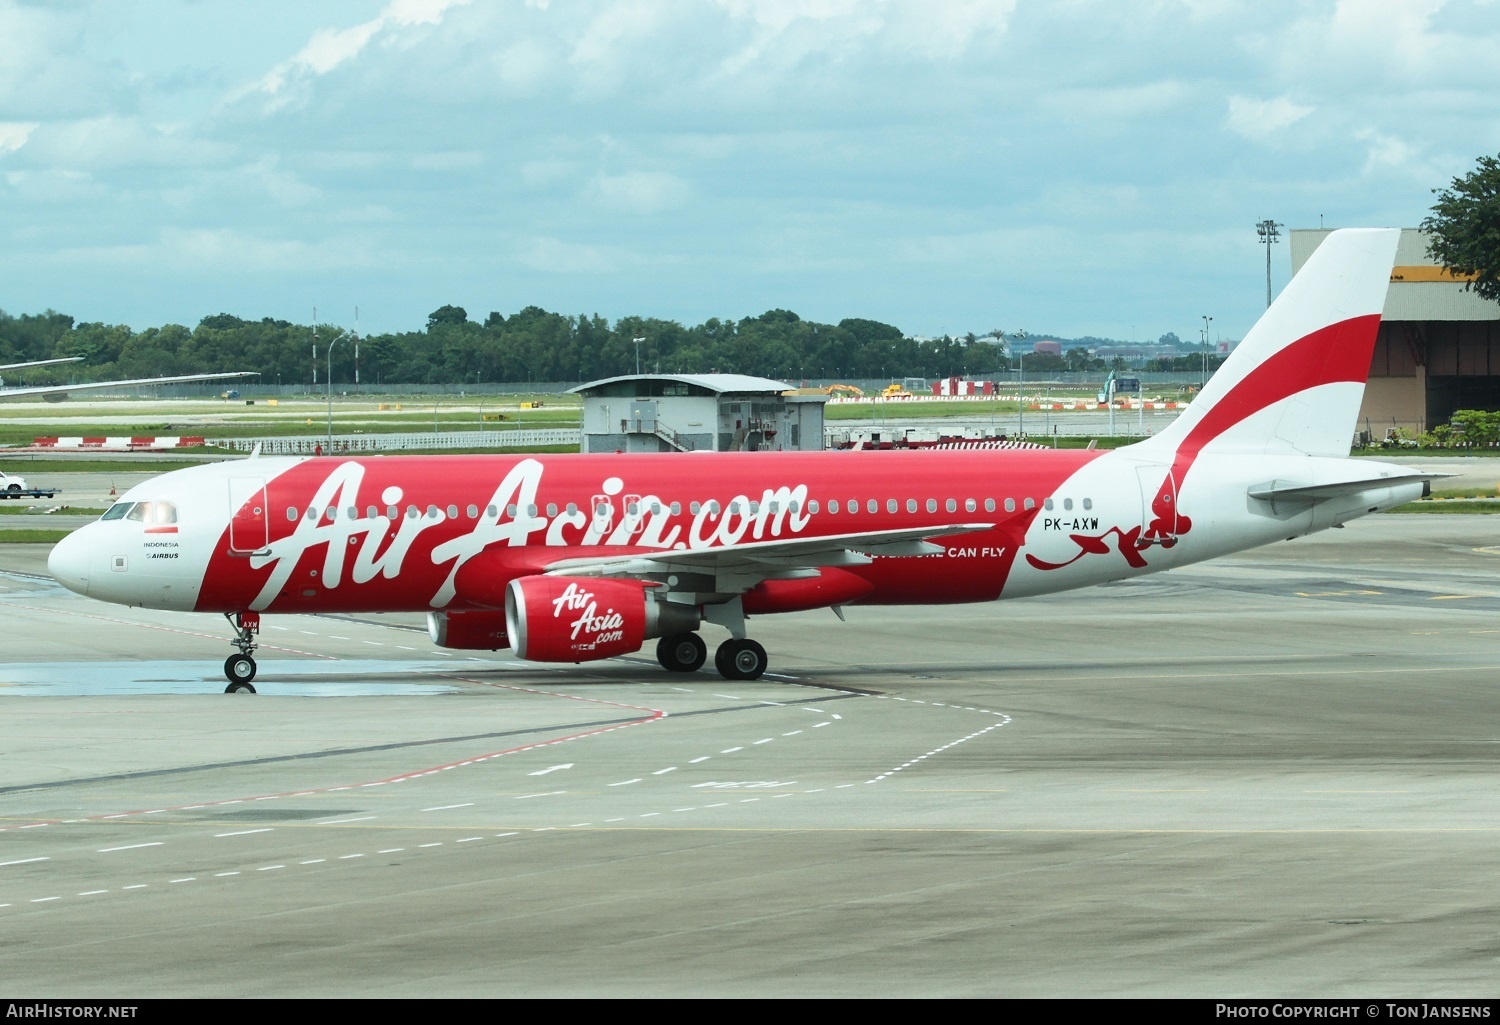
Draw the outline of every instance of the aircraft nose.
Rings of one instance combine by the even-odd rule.
[[[89,570],[89,542],[84,536],[86,528],[74,532],[57,543],[48,556],[48,570],[59,583],[76,593],[88,595]]]

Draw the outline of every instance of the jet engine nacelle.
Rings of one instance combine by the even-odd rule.
[[[431,612],[427,614],[429,634],[434,644],[443,648],[474,650],[499,650],[509,646],[505,613],[498,611],[472,611],[468,612]]]
[[[506,629],[517,657],[546,662],[584,662],[638,652],[646,639],[694,630],[702,619],[697,608],[659,601],[648,593],[652,585],[632,580],[530,576],[513,580],[506,586]]]

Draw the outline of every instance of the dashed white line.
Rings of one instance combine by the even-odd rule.
[[[375,819],[378,816],[372,815],[343,818],[330,820],[324,820],[317,823],[319,825],[323,825],[342,824],[361,821],[366,821]]]
[[[80,892],[78,896],[83,897],[108,893],[110,891],[106,889],[99,889],[101,890],[86,891]]]
[[[442,806],[437,806],[421,809],[424,812],[431,812],[445,810],[449,810],[474,806],[472,801],[467,803],[457,804]]]
[[[221,838],[262,833],[273,831],[272,827],[261,828],[231,832],[219,834],[214,834],[215,838]]]
[[[719,754],[726,754],[735,753],[743,750],[743,747],[734,747],[732,748],[723,750]]]
[[[634,778],[632,779],[607,784],[607,786],[612,787],[629,785],[643,781],[641,778]]]
[[[108,853],[134,849],[138,849],[165,845],[162,842],[151,842],[145,843],[121,846],[97,850],[97,853]]]
[[[689,764],[697,764],[708,760],[713,756],[702,756],[690,760]]]
[[[0,862],[1,867],[40,862],[50,860],[44,856],[4,862]]]
[[[672,766],[654,771],[652,775],[662,775],[673,771],[677,771],[677,766]]]

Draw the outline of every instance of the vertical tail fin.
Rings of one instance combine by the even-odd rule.
[[[1348,229],[1330,234],[1181,416],[1157,436],[1140,444],[1140,449],[1196,452],[1212,441],[1216,450],[1325,456],[1347,456],[1365,386],[1399,236],[1398,229]]]

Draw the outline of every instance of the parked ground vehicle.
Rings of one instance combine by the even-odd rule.
[[[62,489],[52,488],[31,488],[25,479],[19,476],[0,471],[0,499],[11,499],[27,497],[32,498],[48,498],[56,496]]]

